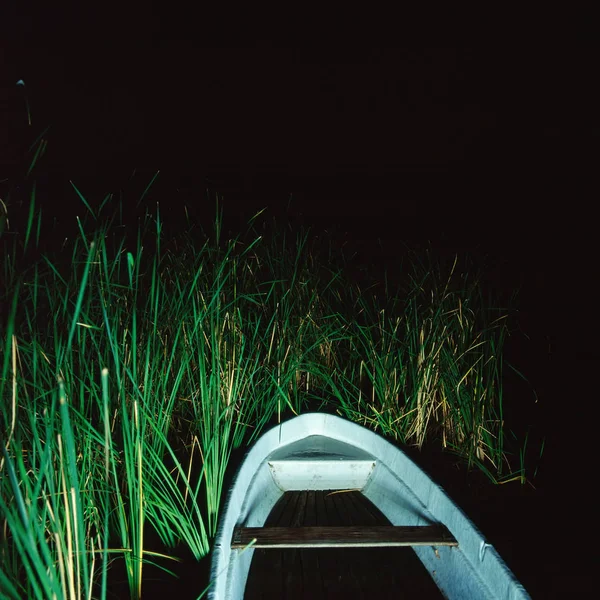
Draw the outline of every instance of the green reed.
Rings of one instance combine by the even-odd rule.
[[[507,467],[502,393],[503,345],[507,332],[506,313],[488,304],[476,279],[456,261],[444,269],[432,256],[429,264],[415,261],[395,290],[359,287],[349,279],[345,259],[306,230],[267,228],[256,215],[245,233],[226,238],[219,212],[208,234],[191,222],[166,237],[159,208],[142,214],[137,232],[127,231],[120,217],[121,206],[108,194],[96,208],[73,183],[73,190],[87,211],[84,218],[72,218],[77,232],[55,255],[42,253],[33,261],[30,257],[40,244],[41,211],[33,191],[20,233],[6,217],[2,234],[5,289],[0,300],[9,310],[2,318],[1,403],[2,446],[0,504],[3,535],[0,539],[0,589],[7,598],[106,598],[112,563],[123,561],[132,598],[142,597],[144,565],[152,562],[163,568],[173,556],[148,550],[147,531],[154,531],[168,550],[183,542],[198,560],[208,554],[217,526],[231,452],[254,441],[268,423],[304,411],[308,402],[327,403],[341,414],[407,444],[440,443],[498,480]],[[14,204],[3,207],[9,217]]]

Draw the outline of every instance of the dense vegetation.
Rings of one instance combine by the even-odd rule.
[[[73,185],[87,217],[71,217],[79,232],[52,251],[44,250],[44,223],[35,184],[29,183],[28,206],[20,207],[9,194],[0,211],[2,266],[0,391],[2,456],[0,460],[0,589],[6,598],[105,598],[112,562],[124,561],[132,598],[141,597],[144,563],[168,564],[168,556],[148,550],[144,535],[150,528],[168,549],[183,542],[198,560],[208,555],[217,525],[225,475],[232,452],[254,441],[268,424],[306,410],[330,410],[407,445],[439,444],[483,470],[494,482],[524,477],[523,465],[514,473],[506,458],[502,400],[503,348],[508,316],[486,299],[476,277],[457,257],[447,263],[431,254],[411,255],[401,274],[381,281],[356,278],[342,249],[309,231],[274,223],[261,213],[251,219],[245,232],[226,236],[219,210],[208,233],[188,219],[175,235],[165,236],[159,205],[151,212],[143,201],[152,181],[140,199],[140,219],[133,231],[122,217],[122,204],[110,194],[95,206]],[[43,136],[35,144],[33,166],[45,148]]]

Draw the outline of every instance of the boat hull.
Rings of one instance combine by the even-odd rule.
[[[287,421],[265,433],[253,446],[244,459],[229,491],[213,549],[209,598],[219,600],[242,598],[254,551],[252,548],[232,549],[231,542],[235,527],[261,527],[275,504],[287,490],[358,489],[388,518],[392,525],[416,526],[444,524],[458,542],[458,546],[414,546],[414,551],[444,595],[451,599],[494,599],[513,600],[530,598],[495,550],[460,509],[453,503],[440,486],[436,484],[400,450],[373,432],[356,424],[332,415],[317,413],[309,413]]]

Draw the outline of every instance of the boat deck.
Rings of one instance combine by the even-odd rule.
[[[344,548],[255,549],[245,592],[245,599],[288,599],[307,598],[311,599],[360,598],[443,598],[442,594],[410,547],[379,547],[357,548]],[[286,492],[272,510],[264,526],[273,527],[332,526],[366,526],[389,525],[389,520],[359,491],[298,491]]]

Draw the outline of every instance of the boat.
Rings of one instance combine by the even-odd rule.
[[[482,600],[487,599],[517,600],[530,597],[493,547],[471,521],[438,485],[401,450],[373,431],[337,416],[323,413],[307,413],[281,423],[260,437],[245,456],[230,488],[219,523],[211,558],[211,584],[208,594],[212,600],[235,600],[243,598],[256,553],[285,549],[316,549],[329,548],[331,552],[348,552],[345,548],[366,548],[370,551],[387,552],[399,547],[416,557],[439,592],[439,597]],[[359,502],[368,502],[387,521],[365,526],[316,526],[288,520],[288,527],[267,527],[269,517],[287,494],[320,494],[324,492],[326,497],[348,500],[351,492]],[[412,567],[401,577],[409,578]]]

